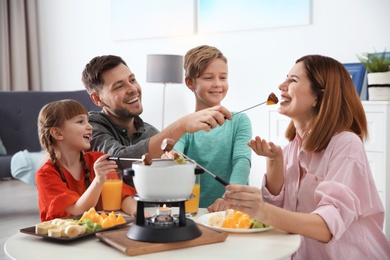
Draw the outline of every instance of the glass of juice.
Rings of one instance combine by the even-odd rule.
[[[192,193],[195,197],[189,200],[185,201],[185,207],[186,217],[194,217],[198,212],[200,196],[200,175],[197,174],[196,177],[195,183],[193,188]]]
[[[108,173],[106,176],[106,181],[104,182],[101,196],[102,198],[102,202],[103,210],[106,211],[117,211],[121,209],[122,193],[122,183],[123,183],[121,171],[117,170],[119,171]]]

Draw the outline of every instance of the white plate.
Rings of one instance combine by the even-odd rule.
[[[238,229],[240,228],[235,229],[231,228],[227,228],[212,226],[208,224],[208,220],[212,215],[217,214],[225,214],[225,211],[220,211],[222,212],[217,212],[206,214],[203,215],[199,217],[197,221],[201,224],[207,227],[211,228],[215,230],[227,232],[236,233],[250,233],[263,232],[272,229],[273,227],[262,228],[252,229]]]

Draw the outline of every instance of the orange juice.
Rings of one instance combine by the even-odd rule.
[[[185,202],[185,205],[186,215],[190,216],[194,216],[197,214],[199,206],[200,190],[200,185],[199,183],[195,183],[192,193],[195,197]]]
[[[106,211],[118,210],[121,208],[122,190],[122,180],[120,179],[108,179],[104,182],[102,192],[102,198],[103,210]]]

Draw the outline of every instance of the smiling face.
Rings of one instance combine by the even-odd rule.
[[[317,95],[313,91],[303,63],[304,62],[298,62],[293,66],[288,75],[287,78],[279,87],[281,91],[281,99],[280,106],[278,112],[289,117],[293,120],[293,121],[306,124],[310,121],[313,115],[314,108],[317,103]]]
[[[102,107],[111,120],[115,122],[126,122],[141,114],[143,110],[141,99],[141,88],[134,75],[127,66],[121,63],[115,67],[102,73],[102,78],[104,79],[104,83],[100,92],[98,93],[94,93],[93,96],[95,103]]]
[[[201,75],[195,79],[195,83],[189,79],[186,79],[186,83],[189,89],[190,89],[194,92],[196,99],[196,111],[214,106],[219,105],[226,95],[229,87],[228,84],[228,69],[227,64],[224,60],[220,59],[215,59],[209,64]]]
[[[89,123],[87,114],[81,114],[69,119],[64,121],[62,127],[58,130],[60,134],[59,138],[62,139],[62,144],[66,146],[67,151],[73,150],[78,152],[86,150],[90,148],[90,140],[92,133],[92,127]]]

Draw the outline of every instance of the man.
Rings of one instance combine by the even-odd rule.
[[[85,67],[82,76],[82,81],[92,100],[95,104],[103,108],[101,112],[93,111],[90,112],[89,120],[93,127],[93,133],[91,141],[91,150],[95,150],[110,154],[117,157],[140,158],[147,152],[153,158],[160,158],[163,153],[161,146],[162,141],[166,138],[170,138],[176,141],[186,132],[193,133],[200,130],[210,131],[213,128],[224,123],[226,119],[231,120],[232,118],[230,113],[224,106],[218,106],[196,112],[181,118],[164,129],[160,133],[156,128],[142,120],[140,116],[143,110],[141,99],[142,99],[142,90],[135,77],[122,58],[114,55],[106,55],[93,58]]]

